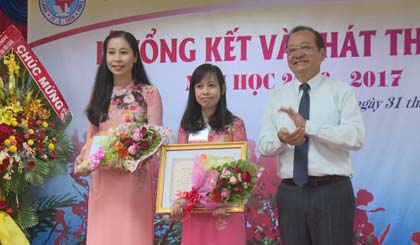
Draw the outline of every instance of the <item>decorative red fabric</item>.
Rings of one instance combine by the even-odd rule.
[[[0,34],[7,29],[8,26],[12,25],[12,24],[16,26],[22,34],[24,37],[26,41],[27,39],[27,26],[26,24],[22,25],[23,24],[18,24],[12,20],[7,16],[0,10]]]

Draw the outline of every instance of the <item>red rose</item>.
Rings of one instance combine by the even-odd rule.
[[[10,163],[10,157],[8,156],[4,158],[2,162],[3,165],[6,165],[6,168]]]
[[[237,174],[242,173],[242,170],[237,166],[235,166],[233,170],[233,173]]]
[[[27,165],[28,169],[31,170],[36,166],[35,162],[34,161],[30,161]]]
[[[252,178],[251,174],[247,171],[243,173],[242,178],[245,182],[251,182]]]
[[[0,173],[4,173],[6,172],[8,167],[10,163],[10,157],[8,156],[4,159],[3,160],[1,165],[0,163]]]
[[[0,174],[5,173],[7,170],[7,166],[3,164],[0,164]]]
[[[210,199],[215,202],[220,202],[221,200],[221,194],[219,190],[215,189],[210,193]]]
[[[10,215],[13,211],[12,208],[7,208],[6,212]]]
[[[4,124],[0,124],[0,142],[2,142],[6,139],[9,138],[9,137],[12,133],[12,128]]]
[[[34,119],[29,119],[28,122],[28,128],[33,128],[36,124],[36,120]]]
[[[128,147],[134,143],[134,140],[130,137],[131,138],[127,138],[124,142],[124,146]]]
[[[25,138],[24,137],[24,133],[20,133],[16,135],[16,139],[18,143],[22,143],[23,142]]]
[[[236,193],[241,194],[243,191],[243,187],[239,185],[235,187],[234,190]]]
[[[140,133],[143,135],[145,135],[147,131],[147,128],[146,127],[142,127]]]
[[[40,133],[42,138],[44,138],[48,135],[47,134],[46,130],[41,130]]]
[[[148,142],[147,141],[143,141],[139,146],[140,149],[143,150],[149,149],[149,145],[150,146]]]
[[[155,133],[151,133],[151,139],[154,140],[157,138],[156,134]]]
[[[7,202],[5,201],[0,201],[0,209],[5,209],[7,206]]]
[[[227,180],[225,179],[220,179],[217,184],[218,186],[223,187],[227,184]]]

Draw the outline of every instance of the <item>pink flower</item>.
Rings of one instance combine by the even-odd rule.
[[[128,147],[128,152],[132,155],[134,155],[139,151],[140,147],[136,144],[132,144],[132,145]]]
[[[136,130],[133,135],[132,138],[135,142],[136,142],[140,141],[143,137],[143,136],[140,132],[139,130]]]
[[[228,177],[232,174],[231,173],[227,168],[223,168],[222,173],[222,177]]]
[[[231,191],[228,189],[224,189],[221,191],[221,195],[222,199],[227,200],[230,198]]]
[[[105,156],[105,152],[103,148],[101,147],[99,147],[98,151],[93,155],[91,157],[91,162],[92,162],[90,166],[89,165],[89,170],[93,170],[98,166],[100,162]]]
[[[140,141],[143,137],[142,136],[140,133],[141,132],[135,132],[133,135],[132,139],[136,142]]]

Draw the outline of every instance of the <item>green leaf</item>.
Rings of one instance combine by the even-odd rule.
[[[0,102],[4,103],[5,98],[5,94],[3,90],[4,89],[0,89]],[[1,76],[0,78],[1,80]]]
[[[37,213],[39,221],[38,225],[30,229],[29,233],[34,235],[50,230],[52,226],[56,223],[54,219],[56,209],[65,208],[69,206],[77,201],[77,197],[69,194],[59,195],[46,196],[40,199],[39,204],[37,208]]]
[[[15,220],[16,220],[17,224],[23,229],[21,230],[26,230],[31,227],[35,226],[38,222],[38,217],[36,213],[36,209],[35,206],[31,205],[28,206],[24,205],[25,206],[21,206],[21,210],[19,211],[17,216]]]
[[[36,158],[34,159],[36,166],[31,170],[26,172],[25,175],[25,180],[30,184],[37,185],[41,185],[45,180],[49,173],[49,164],[46,162],[42,160]]]

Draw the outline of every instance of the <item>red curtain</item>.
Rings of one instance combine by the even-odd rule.
[[[19,29],[26,40],[27,40],[27,25],[25,24],[18,24],[12,20],[7,16],[0,10],[0,34],[7,29],[8,26],[13,24],[14,25]]]

